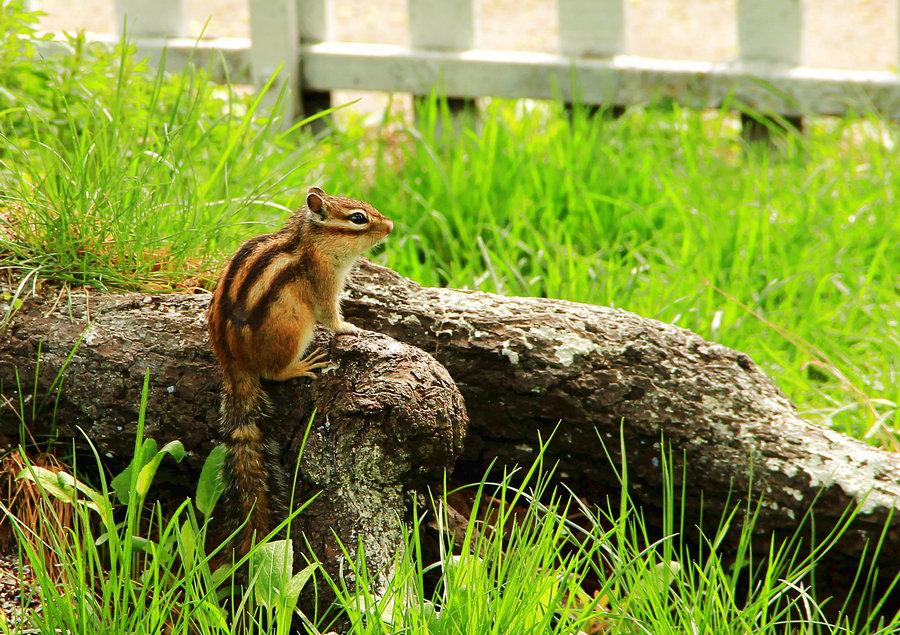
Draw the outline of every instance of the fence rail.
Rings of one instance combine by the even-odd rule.
[[[760,112],[791,116],[878,111],[889,117],[900,118],[900,73],[810,68],[803,65],[801,0],[738,0],[736,12],[739,55],[730,63],[710,63],[644,58],[628,55],[628,0],[558,0],[560,46],[557,53],[534,53],[484,49],[477,46],[477,0],[408,0],[410,46],[342,42],[334,39],[334,8],[332,0],[250,0],[251,37],[201,40],[185,37],[185,0],[116,0],[116,17],[128,19],[128,32],[141,54],[158,60],[165,46],[168,67],[176,70],[189,62],[213,66],[236,82],[266,83],[279,67],[276,89],[286,81],[301,108],[303,96],[345,89],[428,94],[436,87],[449,97],[472,98],[481,96],[551,98],[612,106],[629,106],[667,97],[689,107],[719,107],[730,100]]]

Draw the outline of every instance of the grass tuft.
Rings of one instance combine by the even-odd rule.
[[[83,34],[69,37],[67,51],[42,60],[30,73],[44,83],[40,93],[25,89],[20,106],[0,109],[0,265],[20,278],[35,270],[40,279],[108,289],[166,289],[197,286],[213,277],[219,258],[217,248],[230,245],[249,230],[239,225],[286,212],[270,200],[270,190],[303,166],[309,138],[293,132],[288,139],[280,130],[280,120],[257,113],[260,98],[242,97],[212,82],[208,72],[194,69],[174,76],[149,69],[144,62],[136,61],[128,45],[113,51],[85,42]],[[4,51],[7,67],[0,66],[0,80],[25,71],[18,62],[34,53],[27,37],[34,34],[19,24],[21,38],[12,38],[12,51]],[[268,169],[263,175],[257,166],[266,162]]]
[[[376,258],[419,282],[610,305],[682,326],[753,356],[809,417],[877,445],[897,448],[900,393],[900,218],[893,212],[898,184],[897,127],[875,116],[809,119],[803,135],[787,133],[774,148],[744,143],[734,114],[661,104],[630,109],[617,119],[549,102],[483,100],[478,117],[453,124],[438,99],[423,100],[416,124],[389,114],[375,130],[353,111],[339,114],[340,127],[317,139],[258,109],[259,100],[214,84],[204,69],[172,75],[152,71],[126,46],[110,51],[72,35],[59,54],[37,59],[34,20],[15,0],[0,0],[0,177],[0,332],[26,295],[52,285],[58,301],[71,287],[142,290],[209,288],[225,255],[246,238],[277,227],[311,184],[368,200],[395,221],[396,231]],[[417,517],[387,589],[374,595],[364,562],[347,548],[361,586],[352,589],[333,582],[353,620],[353,632],[544,632],[889,633],[900,629],[896,615],[879,624],[843,604],[830,624],[814,598],[816,562],[847,527],[823,538],[814,557],[802,556],[797,537],[755,551],[750,538],[756,511],[750,503],[735,507],[712,534],[699,534],[688,551],[672,491],[666,492],[666,535],[650,536],[639,510],[624,496],[618,510],[585,509],[549,488],[550,471],[536,464],[528,472],[468,490],[476,511],[452,532],[448,493],[438,506],[443,538],[437,562],[427,562],[419,541],[422,519]],[[0,471],[32,475],[33,487],[20,480],[7,500],[23,504],[5,514],[38,578],[45,609],[31,632],[156,632],[163,627],[201,633],[229,633],[232,610],[251,609],[250,624],[288,630],[295,595],[312,571],[290,571],[285,542],[260,551],[272,588],[222,604],[224,579],[215,575],[202,548],[209,514],[186,503],[167,518],[128,483],[124,523],[105,480],[93,488],[58,467],[9,453]],[[871,583],[876,573],[860,564],[855,585],[862,606],[886,610]],[[23,425],[48,401],[26,403],[19,385],[20,403],[3,403]],[[743,538],[738,555],[722,553],[722,535],[739,529]],[[46,550],[58,557],[58,567],[47,567]],[[177,444],[148,454],[178,454]],[[65,519],[54,498],[75,515]]]
[[[810,555],[803,537],[810,530],[811,516],[800,522],[794,535],[761,542],[755,525],[761,501],[737,502],[709,532],[682,524],[669,462],[663,456],[662,535],[654,535],[640,508],[629,499],[627,469],[621,473],[620,506],[608,509],[590,507],[551,486],[553,471],[538,458],[528,469],[508,471],[498,483],[483,482],[458,491],[447,490],[435,505],[440,544],[438,560],[430,563],[421,540],[429,514],[416,515],[408,533],[410,539],[394,563],[387,586],[378,592],[363,555],[346,552],[358,584],[331,581],[351,621],[350,635],[385,635],[389,633],[677,633],[758,634],[885,633],[900,628],[900,612],[879,604],[870,584],[876,572],[861,569],[857,577],[860,605],[847,602],[837,610],[828,604],[828,589],[816,585],[815,566],[837,543],[859,510],[848,510],[843,525],[819,539]],[[462,494],[473,510],[466,519],[449,513]],[[723,538],[736,532],[739,538],[736,550]]]
[[[488,100],[476,126],[440,125],[440,109],[424,109],[416,127],[397,121],[387,137],[379,136],[345,151],[336,142],[331,179],[373,201],[393,218],[397,227],[382,256],[386,264],[426,285],[447,285],[517,295],[553,297],[612,306],[681,326],[753,356],[808,416],[875,444],[898,449],[897,406],[900,395],[900,344],[896,321],[900,304],[900,218],[893,211],[899,172],[896,128],[874,116],[844,120],[812,118],[803,134],[784,137],[776,149],[744,143],[733,113],[657,107],[633,108],[614,120],[576,108],[571,118],[561,104]]]
[[[68,53],[35,63],[29,37],[12,38],[0,57],[0,85],[7,81],[17,102],[0,102],[0,263],[12,290],[23,280],[124,289],[193,289],[210,286],[225,255],[247,237],[278,227],[309,185],[368,199],[395,221],[396,231],[376,258],[422,283],[605,304],[673,323],[752,355],[809,417],[877,445],[898,448],[897,405],[900,401],[900,347],[896,318],[900,305],[900,220],[893,211],[898,180],[897,132],[891,124],[874,116],[847,119],[809,118],[803,135],[787,133],[774,148],[742,140],[736,115],[726,111],[694,111],[670,104],[630,109],[617,119],[552,102],[484,100],[476,121],[467,117],[454,126],[438,99],[422,100],[416,124],[388,114],[374,130],[353,109],[338,116],[340,127],[314,141],[301,126],[282,133],[279,121],[257,110],[256,101],[213,84],[204,70],[172,75],[151,72],[125,48],[111,54],[75,36]],[[34,37],[27,27],[7,17],[6,28]]]

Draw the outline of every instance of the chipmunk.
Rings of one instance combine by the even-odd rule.
[[[287,477],[280,465],[278,445],[267,439],[259,424],[271,406],[260,379],[283,380],[298,377],[315,377],[313,371],[328,365],[321,348],[302,356],[313,338],[315,321],[340,334],[358,334],[361,330],[342,319],[339,296],[350,268],[361,254],[389,235],[394,223],[365,201],[329,195],[316,186],[308,189],[305,205],[295,212],[280,231],[248,239],[231,258],[219,279],[207,314],[210,341],[224,373],[221,408],[218,433],[229,451],[224,466],[226,484],[223,501],[228,514],[223,525],[233,530],[248,519],[238,539],[238,551],[242,556],[251,549],[254,537],[264,537],[287,510]]]

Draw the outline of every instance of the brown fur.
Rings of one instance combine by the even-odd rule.
[[[254,237],[242,245],[226,265],[213,294],[208,314],[209,339],[224,371],[223,396],[219,426],[220,441],[230,449],[225,465],[226,488],[224,500],[227,507],[225,525],[233,530],[249,516],[237,544],[241,556],[251,549],[254,537],[260,538],[270,531],[277,512],[286,512],[286,477],[277,461],[278,448],[268,442],[259,424],[268,409],[268,400],[259,379],[285,380],[296,377],[313,377],[313,370],[326,366],[321,350],[302,357],[313,336],[315,322],[319,322],[339,333],[357,333],[358,328],[342,320],[338,296],[355,259],[390,233],[394,225],[369,204],[359,200],[329,195],[314,186],[308,192],[306,205],[299,209],[279,232]],[[366,222],[357,223],[350,219],[360,213]]]

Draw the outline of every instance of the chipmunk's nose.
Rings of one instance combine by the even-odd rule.
[[[387,229],[386,234],[390,234],[393,230],[394,225],[392,221],[388,219],[387,222]]]

